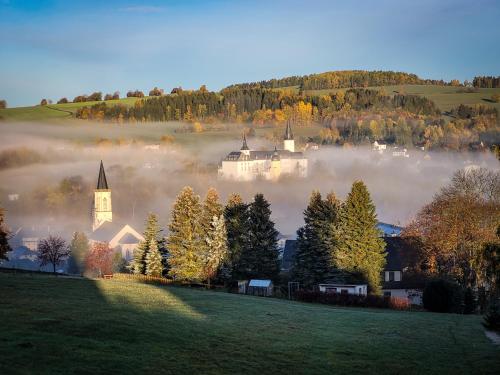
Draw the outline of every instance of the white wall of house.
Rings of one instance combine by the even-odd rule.
[[[320,292],[327,293],[338,293],[340,294],[345,293],[355,295],[367,295],[367,284],[359,284],[355,285],[351,284],[345,285],[347,284],[319,284],[319,288]]]

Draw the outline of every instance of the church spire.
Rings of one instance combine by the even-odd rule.
[[[99,175],[98,179],[97,188],[97,189],[102,190],[107,190],[108,188],[108,186],[104,169],[102,160],[101,159]]]
[[[291,128],[290,121],[287,121],[287,125],[284,137],[284,140],[293,140],[293,134]]]
[[[248,147],[247,145],[246,136],[244,132],[243,134],[243,144],[241,148],[242,151],[246,151],[250,149]]]

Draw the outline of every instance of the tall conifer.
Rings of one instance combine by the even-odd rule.
[[[385,243],[380,236],[380,232],[377,226],[377,218],[375,208],[365,184],[361,181],[357,181],[353,183],[351,191],[343,205],[340,214],[340,222],[338,231],[337,242],[333,256],[335,266],[341,269],[352,272],[361,273],[368,283],[370,291],[375,294],[381,294],[381,276],[385,263]]]
[[[262,194],[256,194],[253,201],[249,207],[249,211],[247,232],[243,249],[240,259],[241,268],[243,275],[247,278],[265,278],[276,279],[279,273],[278,249],[277,245],[278,233],[274,226],[274,222],[270,218],[271,214],[270,205]]]
[[[231,271],[231,279],[234,281],[245,277],[240,260],[245,241],[245,237],[247,233],[248,215],[248,205],[244,203],[240,195],[236,194],[232,194],[229,198],[228,202],[224,210],[224,214],[228,241],[228,261]]]
[[[164,240],[161,234],[161,230],[158,223],[158,218],[156,214],[150,213],[147,220],[146,224],[146,228],[143,234],[144,240],[139,244],[137,248],[134,252],[134,257],[131,263],[130,267],[135,274],[146,274],[146,259],[149,252],[152,240],[156,241],[157,248],[161,250],[164,248]]]
[[[85,259],[90,249],[89,241],[86,235],[82,232],[74,232],[69,248],[70,250],[70,256],[68,260],[68,272],[74,274],[83,273],[85,264]]]
[[[228,251],[227,244],[227,236],[224,218],[222,214],[218,216],[214,216],[211,224],[210,229],[206,235],[205,240],[206,246],[204,246],[204,250],[202,255],[203,269],[203,277],[207,280],[209,288],[212,277],[213,278],[216,276],[217,272],[226,260]]]
[[[181,280],[200,280],[202,277],[202,261],[200,251],[203,244],[203,232],[200,222],[200,218],[202,211],[202,207],[200,203],[199,196],[195,195],[191,187],[184,187],[175,201],[169,226],[170,234],[168,238],[167,243],[169,254],[168,263],[170,268],[169,273],[174,279]]]
[[[157,241],[153,238],[152,238],[149,246],[149,250],[146,256],[146,275],[160,277],[162,274],[163,269],[162,258],[160,251],[159,252]]]

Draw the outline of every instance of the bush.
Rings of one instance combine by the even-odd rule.
[[[462,293],[460,286],[456,283],[443,279],[436,280],[433,280],[428,283],[424,289],[423,294],[423,304],[425,309],[434,312],[449,313],[453,312],[457,313],[461,311]]]
[[[500,94],[494,94],[491,96],[491,100],[496,103],[499,103],[500,101]]]
[[[467,288],[464,293],[463,299],[464,298],[463,304],[464,302],[464,308],[463,313],[466,314],[472,314],[476,312],[478,306],[476,296],[471,288]]]
[[[0,100],[0,109],[5,109],[7,108],[7,104],[6,100]]]
[[[488,329],[500,332],[500,304],[497,300],[496,302],[490,304],[488,311],[485,316],[484,319],[483,326]]]
[[[297,291],[295,295],[298,301],[313,303],[318,303],[343,306],[360,307],[385,308],[390,308],[400,310],[406,310],[410,308],[410,303],[406,300],[398,298],[385,297],[374,295],[369,295],[365,296],[361,295],[344,294],[334,293],[324,293],[317,291]]]
[[[64,104],[68,103],[68,99],[64,97],[60,99],[57,103],[58,104]]]

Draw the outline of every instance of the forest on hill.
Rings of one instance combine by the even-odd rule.
[[[346,70],[344,71],[336,71],[300,76],[294,76],[276,79],[265,80],[258,82],[236,84],[226,87],[230,89],[267,88],[279,88],[297,86],[302,90],[317,90],[341,88],[370,87],[375,86],[383,86],[409,84],[431,84],[436,85],[459,84],[457,80],[447,83],[442,80],[437,80],[421,79],[417,75],[403,72],[385,71]]]

